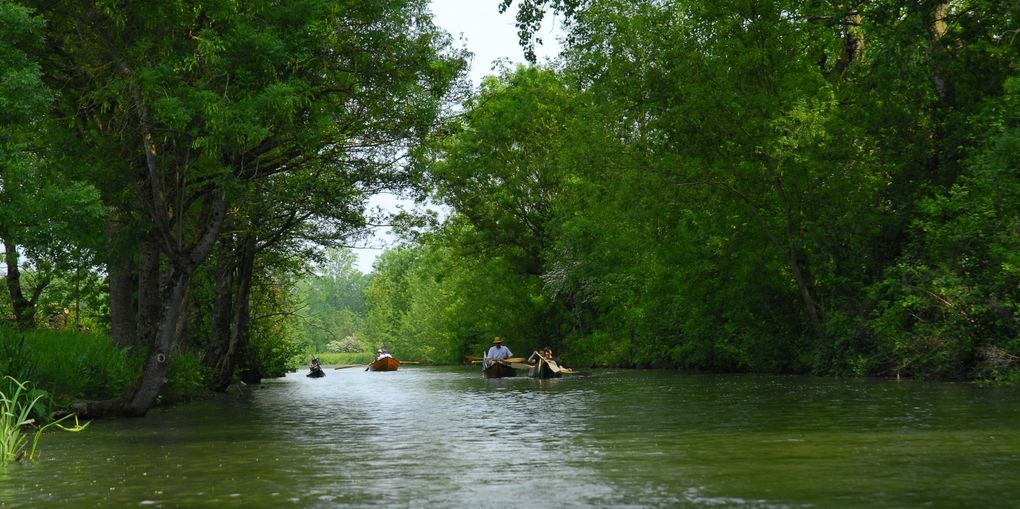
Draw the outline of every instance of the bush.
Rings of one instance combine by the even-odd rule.
[[[364,347],[358,339],[354,336],[347,336],[342,339],[330,341],[327,346],[327,352],[336,353],[356,353],[365,351]]]
[[[210,378],[210,374],[207,368],[202,364],[202,354],[183,348],[175,348],[170,357],[167,381],[161,391],[159,403],[174,403],[182,401],[190,401],[209,394],[208,382]]]

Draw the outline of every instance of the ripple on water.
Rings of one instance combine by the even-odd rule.
[[[1020,498],[1020,398],[1015,390],[986,390],[964,385],[779,377],[690,375],[668,372],[595,371],[592,376],[546,380],[517,379],[485,380],[476,369],[412,367],[389,373],[331,369],[323,379],[309,379],[299,372],[237,394],[151,412],[145,419],[97,421],[84,433],[48,433],[43,440],[41,461],[8,469],[0,486],[2,507],[76,506],[399,507],[737,507],[1004,506]]]

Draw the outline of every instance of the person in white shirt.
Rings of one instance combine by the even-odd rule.
[[[503,340],[499,337],[495,337],[493,341],[493,346],[489,348],[485,356],[485,364],[488,365],[494,361],[505,360],[511,357],[512,353],[507,347],[503,345]]]

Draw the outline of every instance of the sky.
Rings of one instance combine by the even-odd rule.
[[[514,19],[515,7],[503,15],[498,12],[499,0],[431,0],[435,24],[450,33],[456,47],[465,47],[474,54],[468,75],[473,87],[477,87],[483,77],[493,74],[493,66],[501,59],[507,59],[513,64],[524,62],[524,53],[520,46]],[[363,242],[369,247],[353,249],[358,256],[357,269],[364,273],[371,272],[373,263],[385,247],[394,243],[386,228],[378,228],[374,238]],[[558,54],[561,49],[557,39],[560,32],[555,21],[547,20],[539,34],[544,44],[535,48],[537,59],[541,62]],[[414,204],[389,194],[375,195],[369,202],[369,208],[379,207],[393,212],[400,207],[410,209]]]

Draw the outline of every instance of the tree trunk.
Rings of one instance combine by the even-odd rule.
[[[183,312],[188,288],[195,269],[188,267],[177,266],[171,268],[169,279],[170,284],[166,301],[164,302],[160,319],[158,323],[155,337],[143,366],[143,373],[132,395],[125,405],[126,414],[130,416],[142,416],[151,408],[166,380],[169,364],[170,352],[176,338],[179,318]]]
[[[14,316],[19,327],[23,329],[30,329],[34,324],[34,310],[30,301],[25,298],[22,290],[20,269],[19,264],[19,256],[17,250],[17,246],[4,238],[5,260],[7,266],[6,283],[10,295]]]
[[[230,342],[233,348],[229,353],[229,358],[232,363],[231,370],[239,364],[238,359],[250,361],[248,354],[250,339],[251,319],[250,310],[250,298],[254,272],[254,264],[256,253],[255,238],[251,238],[244,244],[238,277],[238,287],[237,298],[234,316],[235,320]],[[260,382],[262,377],[262,371],[255,366],[248,366],[249,369],[243,372],[241,378],[245,383],[252,384]]]
[[[74,406],[75,412],[84,417],[100,417],[110,414],[126,416],[144,416],[152,406],[166,381],[171,349],[175,342],[186,304],[191,281],[199,264],[208,257],[222,228],[228,201],[222,196],[210,197],[213,202],[208,209],[208,213],[197,222],[203,227],[200,237],[190,249],[177,251],[173,258],[168,260],[169,270],[165,279],[166,284],[153,338],[141,374],[131,395],[121,399],[94,402],[88,401],[77,402]]]
[[[256,252],[255,239],[246,238],[237,254],[239,261],[236,274],[236,294],[232,300],[229,292],[233,286],[220,284],[221,276],[217,277],[218,283],[217,308],[223,310],[230,309],[227,322],[227,340],[216,347],[217,356],[215,368],[216,374],[214,389],[218,391],[225,391],[233,379],[233,373],[239,359],[243,358],[247,350],[250,337],[250,293],[254,271],[254,263]],[[222,286],[227,297],[222,299],[219,291]],[[245,382],[253,382],[250,378]]]
[[[138,336],[138,344],[151,345],[154,339],[160,311],[161,267],[161,257],[157,243],[148,237],[142,244],[139,264],[136,318],[136,332]]]
[[[230,348],[235,264],[233,260],[233,251],[229,248],[223,250],[223,254],[220,258],[215,277],[215,296],[211,319],[212,333],[211,342],[206,353],[204,364],[213,370],[212,386],[215,391],[224,391],[229,384],[232,373],[224,373],[224,364]]]
[[[121,235],[120,226],[115,220],[111,220],[107,227],[107,246],[112,252],[106,266],[109,276],[110,307],[111,323],[111,333],[114,344],[121,348],[135,345],[138,341],[136,314],[135,285],[135,268],[132,256],[120,254],[121,249],[114,247],[121,244],[119,240]]]
[[[37,280],[30,297],[26,298],[24,294],[19,264],[19,257],[16,244],[4,237],[3,242],[5,250],[5,262],[7,266],[6,281],[11,298],[13,313],[20,329],[32,329],[35,325],[36,306],[42,293],[51,281],[52,275],[49,271],[38,269],[36,276]]]
[[[860,29],[862,19],[860,14],[856,12],[852,12],[844,18],[843,23],[844,25],[843,44],[840,56],[836,63],[834,71],[835,77],[834,82],[837,87],[845,77],[852,63],[858,59],[864,47],[863,35]]]
[[[932,22],[930,26],[930,43],[928,49],[929,56],[931,60],[932,70],[931,79],[937,96],[942,105],[949,105],[952,101],[952,90],[946,77],[942,62],[947,56],[946,48],[943,40],[947,32],[948,26],[947,22],[950,11],[948,2],[937,2],[932,9]]]

